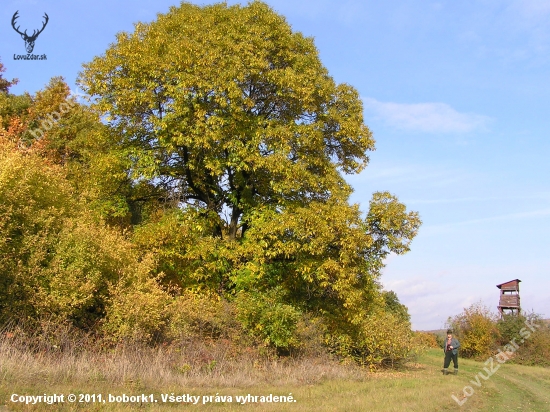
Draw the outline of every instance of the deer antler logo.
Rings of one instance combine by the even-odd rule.
[[[15,28],[16,20],[19,16],[17,10],[12,17],[12,26],[17,33],[21,35],[21,36],[25,42],[25,46],[28,53],[32,53],[36,39],[41,32],[43,31],[47,24],[49,19],[48,14],[44,13],[45,22],[43,22],[43,27],[39,30],[33,30],[33,33],[30,37],[27,33],[27,29],[23,32],[19,31],[19,26]]]

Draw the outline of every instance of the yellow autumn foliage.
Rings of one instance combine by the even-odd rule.
[[[480,303],[476,303],[464,309],[462,313],[448,320],[448,325],[452,328],[453,332],[460,342],[460,351],[462,356],[482,359],[491,355],[495,349],[499,334],[497,326],[497,316]]]

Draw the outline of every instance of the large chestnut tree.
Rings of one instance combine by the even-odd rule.
[[[253,301],[261,294],[288,307],[319,313],[329,322],[354,324],[384,303],[378,280],[387,253],[405,253],[420,224],[419,217],[387,192],[374,194],[366,217],[347,200],[352,190],[342,175],[362,172],[368,162],[368,152],[374,150],[373,134],[364,123],[362,103],[356,90],[348,84],[336,84],[321,62],[312,38],[293,31],[285,19],[262,2],[253,2],[246,6],[219,4],[204,7],[183,3],[149,24],[137,23],[133,33],[121,33],[105,53],[84,66],[78,82],[109,127],[111,139],[130,162],[126,171],[133,183],[151,188],[150,194],[164,199],[171,213],[158,220],[145,223],[136,231],[141,246],[157,251],[160,257],[159,270],[183,287],[208,288],[218,293],[247,296]],[[255,323],[253,315],[244,322]]]

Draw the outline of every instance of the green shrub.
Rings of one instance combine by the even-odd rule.
[[[446,338],[446,334],[444,333],[436,333],[435,336],[438,348],[443,348]]]
[[[541,366],[550,367],[550,328],[546,326],[532,333],[530,337],[520,346],[516,353],[516,355],[512,360],[513,362],[526,365],[535,366]]]
[[[497,315],[491,313],[489,309],[479,303],[472,305],[464,310],[461,314],[449,319],[448,324],[453,330],[454,335],[460,342],[461,355],[468,358],[485,358],[491,355],[495,351],[499,337],[499,331],[497,327]]]
[[[14,145],[3,139],[0,133],[0,318],[35,318],[40,315],[35,304],[38,299],[36,293],[44,284],[45,270],[51,260],[55,243],[65,219],[75,214],[79,207],[71,196],[71,190],[60,169],[46,164],[36,156],[20,152]]]
[[[174,297],[167,308],[168,320],[168,325],[167,336],[171,339],[182,341],[197,338],[201,339],[208,338],[233,337],[236,338],[240,331],[235,320],[235,310],[234,305],[226,301],[216,294],[206,292],[189,290],[178,296]]]
[[[159,284],[159,276],[153,277],[150,272],[154,266],[152,257],[146,257],[131,271],[125,273],[115,285],[111,288],[110,293],[109,303],[105,320],[101,328],[106,334],[107,338],[112,340],[134,342],[150,342],[160,337],[166,324],[167,313],[166,308],[170,301],[171,297]]]
[[[359,364],[373,368],[387,366],[398,366],[411,359],[420,348],[413,342],[413,335],[408,322],[404,322],[399,316],[389,312],[381,311],[367,317],[359,325],[349,327],[348,332],[333,333],[328,336],[327,343],[333,352],[344,359],[352,360]]]
[[[48,265],[42,271],[43,277],[34,305],[42,311],[73,322],[75,326],[90,329],[105,316],[106,305],[111,293],[109,286],[117,284],[124,273],[138,270],[137,256],[131,245],[123,236],[99,222],[95,222],[91,217],[82,214],[75,219],[66,219],[56,241],[51,246],[52,256]]]
[[[264,344],[272,346],[278,349],[287,350],[300,344],[296,332],[297,326],[301,313],[294,307],[281,301],[277,289],[262,293],[257,292],[253,293],[241,291],[236,298],[237,310],[237,318],[248,333],[254,337],[260,339]]]
[[[303,313],[298,322],[296,328],[296,335],[299,342],[298,348],[296,348],[298,353],[308,356],[319,356],[326,355],[327,348],[325,344],[326,326],[321,317],[313,315],[309,313]]]
[[[528,318],[521,314],[519,315],[505,315],[498,320],[496,324],[500,334],[498,344],[500,345],[504,345],[508,343],[513,339],[518,337],[521,329],[525,327],[525,322]]]
[[[437,334],[427,332],[419,331],[414,331],[413,334],[413,341],[416,346],[423,348],[438,348],[443,346],[443,342],[439,343]]]
[[[397,316],[400,319],[405,322],[410,322],[410,316],[408,312],[408,308],[399,301],[397,294],[393,291],[382,291],[382,297],[384,298],[384,302],[386,307],[386,311],[390,312]]]
[[[513,330],[516,331],[507,341],[503,341],[502,345],[508,344],[513,338],[519,346],[513,357],[509,360],[514,363],[522,364],[532,366],[543,366],[550,367],[550,325],[542,319],[540,315],[531,313],[523,316],[517,316],[512,319],[506,319],[504,323],[513,325]],[[526,321],[532,325],[536,325],[534,332],[526,325]]]

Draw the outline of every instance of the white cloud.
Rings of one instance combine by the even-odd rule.
[[[447,104],[443,103],[416,103],[412,104],[389,102],[381,102],[373,98],[363,98],[364,105],[366,112],[371,114],[396,128],[431,133],[464,133],[485,128],[491,119],[489,117],[472,113],[462,113],[457,111]]]
[[[468,264],[457,266],[424,268],[425,274],[419,274],[413,267],[404,271],[391,269],[383,277],[383,284],[386,290],[391,290],[395,291],[400,301],[408,307],[414,330],[430,330],[443,328],[448,317],[457,315],[472,304],[479,302],[495,313],[499,297],[499,292],[495,285],[516,278],[523,280],[520,287],[521,291],[523,311],[540,313],[546,318],[550,317],[550,308],[547,297],[540,293],[541,290],[547,290],[550,285],[550,281],[544,276],[549,262],[547,258],[536,262],[531,262],[492,264],[479,265],[475,264]]]
[[[356,195],[360,193],[370,198],[370,190],[379,190],[382,188],[385,190],[396,191],[397,194],[401,193],[404,189],[408,190],[414,187],[417,193],[424,193],[425,188],[440,188],[447,189],[450,187],[456,187],[462,182],[469,184],[473,181],[480,183],[486,182],[486,178],[481,174],[474,171],[452,166],[448,164],[430,165],[399,162],[379,162],[375,158],[370,164],[368,168],[359,175],[352,175],[346,176],[346,180],[355,188]]]
[[[446,320],[450,316],[461,312],[462,308],[468,306],[467,296],[455,294],[451,292],[460,288],[459,282],[453,279],[447,274],[441,272],[432,274],[429,276],[424,275],[405,278],[395,278],[383,282],[385,289],[395,291],[401,303],[405,304],[408,308],[411,317],[413,330],[427,330],[443,328]]]

